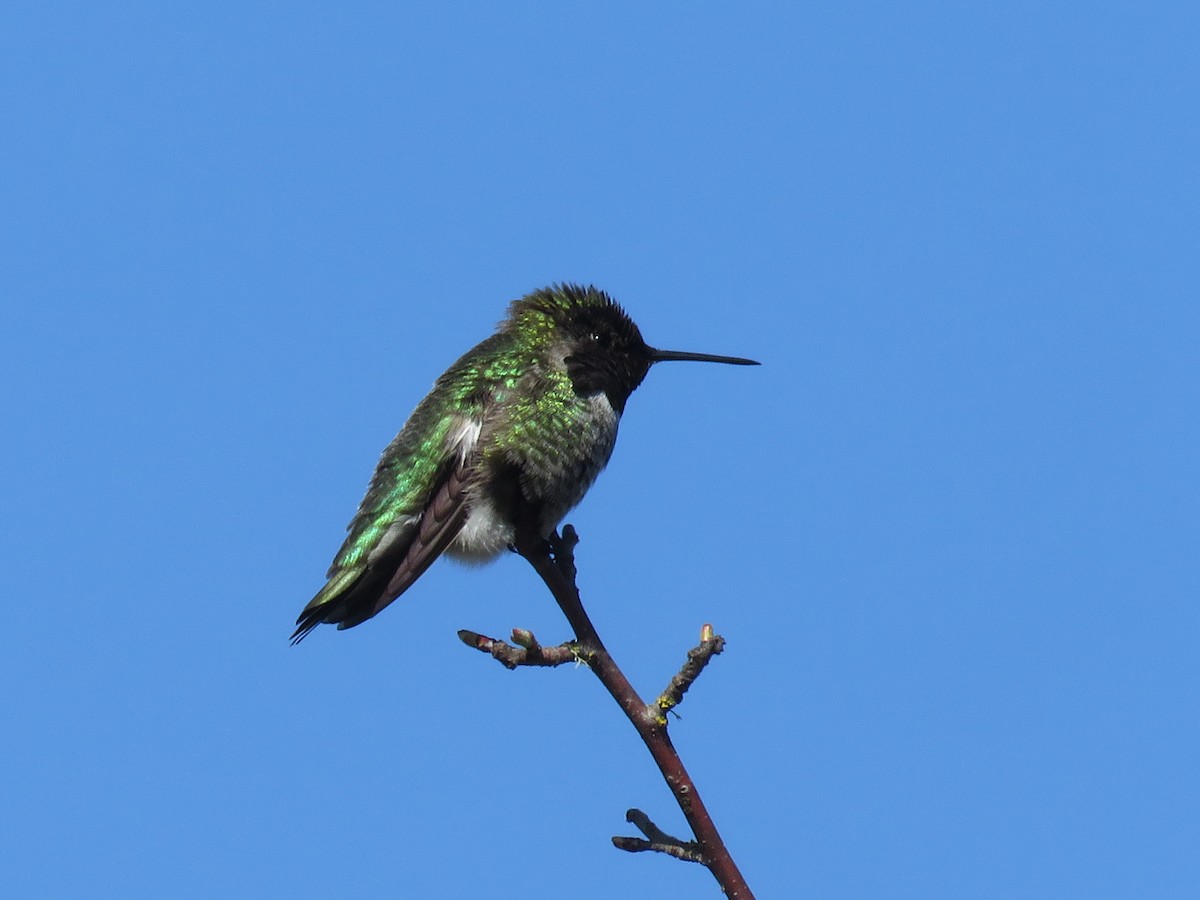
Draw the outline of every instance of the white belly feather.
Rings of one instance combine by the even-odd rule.
[[[523,484],[531,499],[543,505],[542,524],[547,535],[573,507],[579,503],[610,458],[616,439],[619,416],[604,393],[585,399],[582,420],[565,440],[534,442],[518,460],[525,472]],[[470,492],[471,509],[466,523],[447,551],[450,556],[468,562],[486,562],[513,544],[515,537],[512,525],[496,507],[481,485],[475,485]],[[464,428],[459,431],[469,438],[472,448],[480,430]]]

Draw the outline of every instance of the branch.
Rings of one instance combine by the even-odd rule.
[[[724,638],[712,634],[712,627],[707,625],[703,629],[701,644],[688,652],[688,659],[677,674],[673,676],[668,686],[658,698],[657,706],[664,714],[672,710],[682,702],[683,696],[706,666],[713,656],[722,652],[725,644]],[[662,725],[666,724],[665,716],[660,716]],[[709,635],[706,639],[703,635]]]
[[[464,629],[457,632],[458,636],[466,645],[490,654],[507,668],[512,669],[522,666],[554,667],[567,663],[579,661],[579,646],[572,642],[568,642],[548,648],[542,647],[530,631],[514,628],[512,634],[514,645]]]
[[[704,863],[704,857],[697,842],[693,841],[686,842],[665,833],[654,824],[645,813],[636,809],[629,809],[626,814],[626,820],[632,823],[645,835],[648,840],[631,837],[616,836],[611,839],[615,847],[630,852],[640,852],[649,851],[660,852],[685,861]]]
[[[513,630],[516,647],[465,630],[458,633],[463,642],[491,655],[509,668],[523,665],[550,666],[573,660],[585,662],[625,712],[657,764],[697,839],[684,842],[661,831],[641,811],[629,810],[627,816],[649,839],[614,837],[613,842],[618,848],[633,852],[650,850],[706,865],[728,898],[754,900],[752,894],[726,847],[668,735],[666,713],[681,702],[684,694],[713,656],[722,651],[725,641],[705,625],[700,645],[689,652],[688,659],[653,706],[645,704],[607,650],[585,610],[579,597],[573,551],[579,539],[569,524],[548,540],[535,536],[519,536],[516,550],[532,565],[552,593],[575,634],[575,641],[543,649],[528,631]]]

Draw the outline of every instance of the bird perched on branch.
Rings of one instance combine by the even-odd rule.
[[[382,455],[346,539],[327,574],[327,582],[301,612],[292,639],[295,644],[322,622],[348,629],[374,616],[411,586],[441,553],[471,561],[487,561],[521,539],[549,537],[570,509],[579,503],[611,456],[625,404],[655,362],[699,361],[756,366],[750,359],[657,349],[646,344],[633,320],[607,294],[592,287],[563,284],[539,290],[513,302],[496,332],[462,356],[441,376]]]

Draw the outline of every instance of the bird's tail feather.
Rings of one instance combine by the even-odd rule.
[[[353,607],[367,594],[375,595],[387,579],[386,574],[372,573],[367,566],[357,566],[343,570],[332,578],[305,607],[297,621],[297,627],[291,638],[291,644],[297,644],[318,625],[326,622],[340,623]]]

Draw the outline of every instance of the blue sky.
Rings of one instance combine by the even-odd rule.
[[[475,569],[440,563],[383,615],[348,633],[321,628],[297,649],[286,642],[297,612],[318,587],[380,452],[443,367],[490,331],[510,299],[555,280],[594,282],[622,300],[652,344],[760,358],[761,369],[663,365],[631,399],[614,461],[578,510],[580,585],[599,630],[644,695],[660,690],[708,621],[730,642],[687,699],[671,733],[748,880],[761,897],[1195,897],[1200,891],[1197,521],[1200,161],[1198,15],[1190,4],[359,4],[8,4],[0,15],[0,417],[0,591],[7,611],[0,641],[0,859],[11,896],[520,897],[535,885],[580,898],[718,896],[704,869],[609,847],[631,805],[678,833],[684,823],[630,727],[586,670],[506,671],[456,642],[457,628],[567,637],[558,609],[518,558]]]

